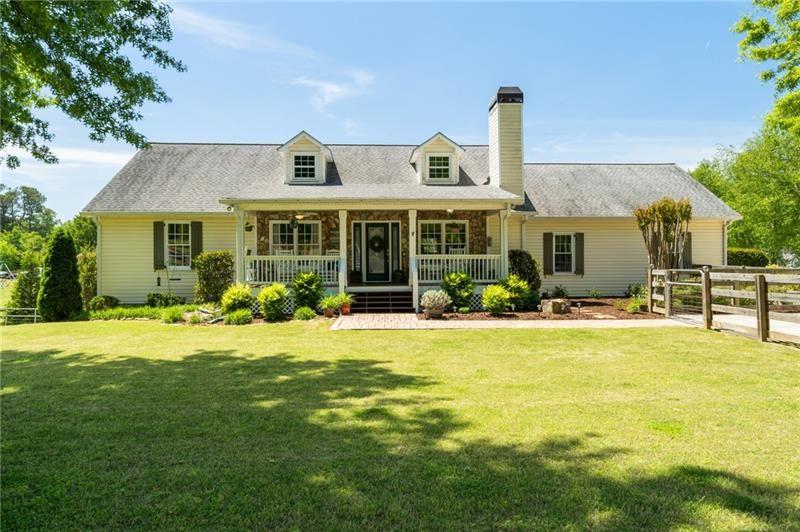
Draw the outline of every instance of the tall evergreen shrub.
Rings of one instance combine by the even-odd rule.
[[[37,302],[39,312],[45,321],[59,321],[68,319],[80,313],[82,306],[81,291],[75,246],[72,237],[62,228],[57,228],[51,236],[46,248],[41,281]]]

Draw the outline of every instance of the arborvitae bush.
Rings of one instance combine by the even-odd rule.
[[[62,228],[57,228],[53,233],[47,245],[43,266],[43,272],[37,302],[39,312],[45,321],[58,321],[70,319],[81,312],[83,305],[75,247],[72,237]]]

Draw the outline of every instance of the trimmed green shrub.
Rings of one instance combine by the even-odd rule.
[[[296,320],[310,320],[316,318],[316,312],[307,306],[303,306],[296,309],[292,317]]]
[[[563,285],[556,285],[553,289],[550,295],[552,299],[557,299],[568,298],[569,296],[568,290]]]
[[[287,298],[287,290],[284,284],[275,283],[263,288],[258,295],[258,301],[261,312],[265,319],[269,321],[277,321],[284,317],[284,310]]]
[[[489,313],[495,315],[503,313],[509,308],[511,296],[505,288],[499,285],[490,285],[483,290],[482,297],[482,303],[485,310]]]
[[[626,305],[625,310],[629,313],[637,313],[642,310],[642,306],[646,304],[646,299],[642,297],[637,296],[635,297],[631,297]]]
[[[292,284],[292,293],[297,307],[308,307],[312,309],[317,309],[321,300],[324,295],[324,289],[322,277],[314,272],[301,272],[296,275]]]
[[[151,307],[166,307],[185,304],[185,298],[171,292],[164,292],[162,293],[148,293],[145,299],[145,305]]]
[[[445,275],[442,280],[442,289],[450,296],[453,305],[459,307],[468,305],[470,298],[474,291],[474,285],[472,280],[468,274],[463,272],[452,272]]]
[[[103,295],[99,295],[92,298],[87,306],[88,310],[92,311],[110,309],[119,306],[119,299],[112,296]]]
[[[162,322],[167,323],[177,323],[183,321],[183,309],[177,305],[173,307],[167,307],[162,310],[161,317]]]
[[[233,254],[229,251],[207,251],[199,254],[192,260],[192,264],[197,274],[197,279],[194,290],[196,302],[205,302],[216,303],[220,301],[223,293],[233,281],[235,264]]]
[[[528,285],[533,292],[538,292],[541,286],[541,278],[539,269],[537,264],[528,251],[519,249],[513,249],[508,252],[509,262],[509,270],[511,274],[515,274],[528,283]]]
[[[470,307],[466,306],[462,307],[460,307],[459,306],[458,311],[460,314],[466,314],[470,313]]]
[[[56,228],[48,242],[43,267],[43,271],[37,301],[39,312],[45,321],[59,321],[69,319],[81,311],[83,307],[75,247],[71,236],[62,228]]]
[[[84,308],[89,310],[89,303],[95,297],[96,293],[97,272],[96,265],[96,253],[92,251],[85,251],[78,254],[77,258],[79,277],[79,281],[81,288],[81,294]]]
[[[253,304],[255,300],[250,286],[242,283],[236,283],[227,288],[222,295],[220,302],[221,309],[224,314],[230,313],[236,310],[246,309],[252,312]]]
[[[252,313],[250,309],[241,308],[233,311],[227,314],[224,319],[224,323],[227,325],[246,325],[252,323],[253,318]]]
[[[753,248],[734,248],[736,247],[727,249],[727,265],[736,266],[765,267],[769,265],[769,258],[766,252],[762,250]]]
[[[602,293],[599,290],[595,289],[590,289],[588,292],[589,297],[590,297],[594,299],[599,299],[602,297]]]
[[[534,307],[538,304],[538,294],[534,294],[527,282],[515,274],[512,274],[501,280],[499,284],[508,291],[510,298],[509,304],[517,311],[527,310]]]
[[[639,283],[632,283],[627,286],[626,293],[626,297],[647,297],[647,292],[645,284]]]

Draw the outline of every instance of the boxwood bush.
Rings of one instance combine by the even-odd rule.
[[[442,282],[442,288],[450,297],[453,306],[459,307],[468,306],[470,298],[474,290],[474,285],[472,280],[468,274],[464,272],[450,272],[443,277]]]
[[[284,310],[287,299],[287,290],[285,285],[279,283],[275,283],[262,289],[257,298],[261,312],[265,319],[269,321],[276,321],[282,319],[284,315]]]
[[[293,316],[297,320],[310,320],[316,318],[316,312],[309,307],[303,306],[296,309]]]
[[[735,266],[766,267],[769,263],[769,257],[764,250],[752,248],[729,248],[727,252],[727,259],[728,265]]]
[[[119,299],[115,297],[106,295],[99,295],[93,297],[88,304],[88,310],[92,311],[110,309],[119,306]]]
[[[324,289],[322,277],[314,272],[301,272],[296,275],[292,284],[292,293],[297,307],[308,307],[313,310],[318,308],[320,302],[324,294]]]
[[[229,251],[207,251],[199,254],[193,259],[192,263],[197,275],[197,279],[194,290],[195,300],[199,302],[216,303],[220,301],[223,294],[234,279],[234,255]]]
[[[520,311],[527,310],[535,307],[538,303],[538,294],[531,289],[527,281],[514,274],[511,274],[500,281],[500,285],[508,291],[510,297],[509,302],[515,310]]]
[[[249,285],[238,283],[229,286],[224,292],[221,297],[221,310],[226,314],[237,310],[241,310],[245,309],[252,312],[253,304],[255,300]]]
[[[185,304],[185,298],[171,292],[164,292],[162,293],[147,293],[145,300],[145,306],[154,307],[166,307]]]

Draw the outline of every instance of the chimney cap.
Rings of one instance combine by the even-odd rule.
[[[518,86],[501,86],[498,90],[490,105],[490,110],[496,103],[523,103],[523,92]]]

